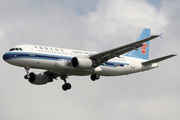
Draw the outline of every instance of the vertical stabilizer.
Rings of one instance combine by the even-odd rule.
[[[126,56],[139,58],[143,59],[148,60],[149,56],[149,41],[146,42],[142,44],[145,46],[140,47],[139,50],[133,50],[129,52]],[[147,28],[144,28],[138,38],[137,41],[150,37],[150,32],[151,30]]]

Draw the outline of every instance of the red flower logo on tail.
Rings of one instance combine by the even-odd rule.
[[[141,48],[141,50],[142,54],[146,54],[146,48],[148,48],[148,45],[146,43],[142,43],[143,45]]]

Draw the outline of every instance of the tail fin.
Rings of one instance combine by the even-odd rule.
[[[142,44],[145,46],[140,47],[139,50],[133,50],[129,52],[126,56],[139,58],[143,59],[148,60],[149,56],[149,41],[146,42]],[[147,28],[144,28],[138,38],[137,41],[150,37],[150,32],[151,30]]]

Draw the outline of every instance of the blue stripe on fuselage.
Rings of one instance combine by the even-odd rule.
[[[6,52],[8,53],[4,54],[3,59],[6,60],[17,59],[21,58],[36,59],[50,60],[57,61],[57,60],[60,61],[67,61],[72,59],[72,57],[66,56],[57,55],[47,54],[36,53],[28,52]],[[128,63],[124,63],[118,62],[109,61],[105,63],[100,66],[115,67],[119,66],[124,67],[124,65],[129,65]]]
[[[65,59],[69,60],[73,57],[63,56],[55,55],[45,54],[37,53],[23,52],[9,52],[7,53],[3,56],[4,61],[5,60],[14,59],[23,58],[38,59],[52,60],[56,60],[55,61],[59,59]]]

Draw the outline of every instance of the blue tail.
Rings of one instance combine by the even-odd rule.
[[[145,45],[141,47],[140,46],[139,51],[135,50],[130,51],[126,56],[139,58],[143,59],[148,60],[149,56],[149,41],[146,42],[142,44]],[[152,30],[145,28],[144,28],[138,38],[137,41],[150,37],[150,31]]]

